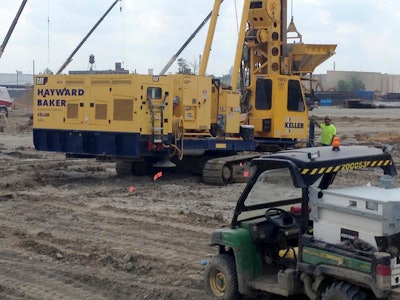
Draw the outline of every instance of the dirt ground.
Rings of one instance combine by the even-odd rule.
[[[85,159],[66,160],[63,154],[39,152],[34,149],[32,142],[32,129],[28,124],[31,108],[21,105],[11,113],[0,134],[0,299],[203,299],[211,299],[204,293],[202,260],[209,260],[216,250],[209,246],[210,234],[214,228],[228,225],[237,199],[245,184],[239,183],[222,187],[203,185],[200,177],[184,174],[167,173],[154,183],[151,177],[133,177],[121,178],[116,176],[114,164]],[[343,144],[394,145],[394,161],[399,161],[400,134],[394,131],[400,123],[400,109],[377,109],[361,110],[321,107],[309,113],[322,120],[325,114],[331,115]]]

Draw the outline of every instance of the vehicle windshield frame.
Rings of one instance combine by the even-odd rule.
[[[303,180],[299,175],[295,165],[292,161],[277,159],[263,159],[263,161],[253,162],[251,169],[251,173],[254,174],[250,179],[239,199],[236,206],[233,219],[230,227],[235,227],[239,223],[246,219],[242,219],[238,220],[238,217],[244,212],[261,210],[261,211],[271,207],[274,207],[301,203],[301,188],[307,187]],[[252,205],[246,205],[245,202],[248,197],[261,174],[265,172],[272,171],[279,169],[289,169],[292,185],[299,190],[299,197],[288,199],[262,202]],[[260,217],[264,214],[260,212],[259,216],[250,217],[249,219]]]
[[[244,203],[261,173],[267,170],[283,168],[289,168],[292,181],[295,187],[302,189],[302,194],[301,205],[302,209],[307,210],[308,196],[308,188],[314,185],[322,190],[327,189],[333,183],[338,172],[350,170],[357,170],[365,168],[378,168],[382,169],[384,173],[394,177],[398,174],[390,154],[376,148],[365,146],[343,146],[340,151],[333,151],[328,147],[318,147],[283,151],[252,160],[251,168],[251,176],[237,203],[231,223],[231,228],[236,228],[243,219],[238,220],[240,215],[244,212],[249,211],[260,210],[259,217],[262,211],[280,202],[268,202],[250,206],[246,206]],[[321,153],[315,160],[309,155],[311,151]],[[291,204],[294,199],[286,199],[283,204]]]

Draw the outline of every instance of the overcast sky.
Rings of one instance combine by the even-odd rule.
[[[113,69],[115,62],[122,62],[124,68],[137,73],[147,74],[149,68],[157,75],[212,9],[214,0],[122,0],[112,10],[75,55],[72,61],[64,71],[75,70],[87,70],[89,66],[89,54],[95,54],[95,66],[96,70]],[[399,60],[400,42],[397,36],[400,23],[400,0],[294,0],[288,0],[288,19],[293,14],[298,31],[302,34],[304,43],[328,44],[337,44],[336,54],[318,68],[315,73],[324,73],[328,70],[359,71],[400,74],[400,64]],[[24,73],[32,73],[34,64],[36,74],[47,68],[55,72],[59,69],[88,32],[112,4],[114,0],[28,0],[24,10],[0,60],[0,73],[14,73],[18,70]],[[219,76],[228,73],[233,64],[236,47],[237,25],[240,21],[244,0],[224,0],[221,9],[208,66],[207,73]],[[0,43],[4,39],[22,1],[18,0],[2,0],[0,8]],[[180,56],[190,63],[196,61],[202,53],[208,27],[208,23]],[[175,62],[168,71],[174,73],[178,70]]]

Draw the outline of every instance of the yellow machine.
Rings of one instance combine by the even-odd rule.
[[[286,33],[286,0],[245,0],[232,79],[231,88],[223,85],[205,74],[218,15],[222,0],[215,0],[199,75],[174,74],[167,75],[108,74],[56,75],[41,75],[35,77],[34,108],[34,143],[37,150],[64,152],[70,156],[93,157],[117,160],[117,172],[141,174],[157,168],[171,166],[170,159],[180,166],[182,160],[195,172],[202,172],[204,180],[209,183],[223,184],[235,181],[235,176],[243,170],[243,164],[258,154],[236,155],[248,151],[268,151],[293,147],[299,139],[308,139],[308,115],[302,84],[302,76],[312,73],[316,67],[334,53],[336,45],[307,45],[302,43],[288,44]]]
[[[242,18],[234,68],[232,82],[234,88],[239,81],[242,92],[242,112],[247,114],[247,122],[255,127],[255,138],[292,139],[306,139],[308,132],[308,114],[304,100],[304,93],[302,87],[302,76],[313,72],[315,68],[334,53],[336,45],[318,45],[302,44],[301,35],[298,36],[299,43],[288,44],[287,32],[291,31],[299,34],[292,20],[287,30],[287,0],[254,1],[245,1]],[[237,80],[238,75],[242,76]]]

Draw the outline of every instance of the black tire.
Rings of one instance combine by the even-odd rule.
[[[345,282],[335,282],[327,287],[321,296],[321,300],[370,300],[375,298],[370,296],[364,291],[359,287],[349,283]]]
[[[0,108],[0,113],[4,113],[5,117],[8,117],[8,109],[3,107]]]
[[[234,257],[226,254],[221,254],[214,257],[207,266],[205,273],[205,284],[207,293],[216,297],[217,299],[232,300],[240,299],[240,295],[238,290],[238,286],[236,270],[235,262]]]

